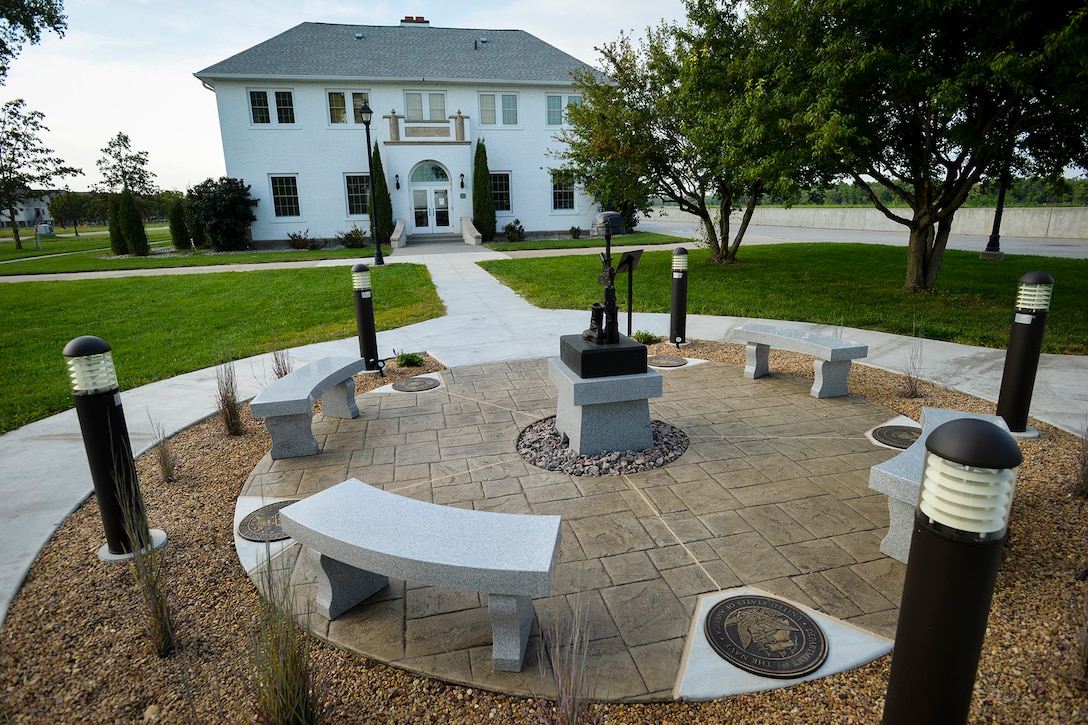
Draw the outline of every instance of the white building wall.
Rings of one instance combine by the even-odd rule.
[[[558,144],[554,137],[559,128],[546,125],[546,93],[570,95],[571,87],[453,86],[442,84],[353,84],[338,82],[269,83],[219,80],[215,84],[227,176],[243,179],[251,188],[250,195],[260,200],[252,230],[253,240],[286,240],[289,233],[307,232],[311,238],[330,238],[355,226],[369,230],[368,216],[347,214],[345,175],[368,174],[364,126],[328,123],[327,90],[368,91],[374,113],[370,139],[378,144],[396,219],[405,219],[412,233],[411,171],[420,161],[436,161],[449,175],[450,233],[460,233],[460,217],[472,217],[472,181],[475,140],[482,137],[486,141],[490,171],[510,173],[512,210],[497,214],[498,230],[516,217],[527,231],[568,231],[573,225],[588,230],[598,209],[591,197],[577,192],[574,210],[552,210],[552,188],[549,168],[559,164],[547,151]],[[449,121],[449,138],[406,139],[404,119],[399,120],[400,142],[392,141],[388,116],[393,109],[404,115],[404,90],[445,91],[447,116],[464,115],[465,143],[455,142],[456,122]],[[250,124],[250,89],[269,91],[271,114],[275,122],[274,90],[292,91],[296,123],[290,126]],[[479,125],[479,92],[518,94],[518,125]],[[277,218],[273,212],[271,181],[272,176],[296,176],[301,216]],[[460,185],[460,175],[464,173],[464,189]]]

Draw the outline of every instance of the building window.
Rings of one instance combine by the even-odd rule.
[[[510,173],[490,173],[494,207],[496,212],[504,211],[508,212],[512,210],[510,188]]]
[[[369,176],[365,175],[348,175],[346,178],[346,185],[348,208],[348,215],[365,215],[369,213]]]
[[[572,210],[575,208],[574,201],[574,185],[570,178],[562,174],[554,173],[552,176],[552,210]]]
[[[270,124],[271,120],[267,92],[263,91],[249,91],[250,99],[252,124]]]
[[[365,92],[353,92],[352,94],[354,115],[354,122],[357,124],[363,124],[364,122],[362,116],[362,108],[368,105],[369,101],[369,94]]]
[[[556,126],[561,125],[563,119],[562,96],[556,95],[546,95],[546,110],[547,116],[546,121],[547,125]]]
[[[295,118],[292,91],[249,90],[249,97],[252,124],[272,124],[274,117],[276,124],[295,124]],[[270,93],[274,96],[276,115],[272,117],[270,103]]]
[[[291,91],[276,91],[275,94],[277,113],[277,121],[281,124],[295,124],[295,117],[293,105],[293,97]]]
[[[563,96],[559,95],[546,95],[546,124],[552,126],[557,126],[564,123],[566,110],[567,106],[581,106],[582,95],[572,95],[566,96],[566,104],[563,103]]]
[[[328,95],[329,121],[332,124],[347,124],[347,109],[345,95],[343,92],[329,91]]]
[[[328,101],[329,123],[334,125],[347,124],[349,119],[347,101],[349,92],[343,91],[327,91]],[[362,107],[368,103],[368,94],[364,92],[350,92],[351,99],[353,112],[352,119],[355,124],[362,124],[361,111]]]
[[[513,126],[518,124],[518,94],[479,94],[481,125],[495,125],[499,124]]]
[[[502,94],[502,121],[503,125],[517,125],[518,121],[517,106],[518,97],[514,94]]]
[[[445,94],[440,92],[427,93],[419,92],[405,92],[406,121],[446,121],[445,102]],[[427,116],[423,116],[425,107]]]
[[[480,94],[480,123],[483,125],[494,125],[497,119],[496,112],[496,100],[494,94]]]
[[[276,217],[301,217],[296,176],[272,176],[271,183],[274,213]]]

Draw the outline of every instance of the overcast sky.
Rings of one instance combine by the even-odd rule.
[[[45,113],[43,142],[68,164],[82,169],[85,175],[59,181],[81,191],[100,181],[96,163],[110,138],[121,132],[128,134],[135,150],[148,151],[150,168],[161,188],[182,190],[225,171],[214,96],[192,74],[305,21],[395,26],[405,15],[424,16],[437,27],[524,30],[590,64],[599,65],[595,47],[616,40],[624,30],[641,38],[646,27],[684,18],[683,0],[484,0],[467,3],[427,0],[405,3],[323,0],[184,0],[64,0],[69,29],[62,39],[50,31],[37,46],[27,46],[9,69],[7,84],[0,87],[0,102],[23,97],[29,109]]]

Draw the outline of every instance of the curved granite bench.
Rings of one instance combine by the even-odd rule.
[[[352,478],[280,510],[282,530],[317,554],[318,572],[317,612],[331,621],[386,586],[390,577],[454,589],[487,592],[493,639],[493,666],[496,671],[521,671],[533,618],[532,596],[550,595],[552,577],[559,553],[561,517],[499,513],[449,507],[412,499],[379,489]]]
[[[318,451],[318,444],[311,431],[312,407],[321,398],[323,415],[340,418],[356,418],[359,413],[354,397],[354,374],[366,371],[366,361],[361,358],[345,357],[325,357],[296,370],[274,381],[254,397],[250,403],[251,416],[263,419],[272,439],[271,458],[277,459],[315,455]]]
[[[814,356],[814,382],[810,392],[813,397],[822,398],[841,396],[849,393],[847,380],[852,360],[865,357],[867,353],[867,346],[853,341],[786,327],[757,323],[747,323],[733,330],[732,341],[746,343],[746,365],[743,376],[753,379],[768,374],[768,355],[771,347]]]
[[[971,418],[987,421],[1008,432],[1008,428],[1003,417],[969,413],[960,411],[923,407],[920,415],[921,435],[909,447],[889,460],[871,467],[868,488],[888,496],[889,529],[880,546],[881,552],[904,563],[908,561],[915,516],[924,469],[926,451],[925,444],[930,433],[944,423],[961,418]]]

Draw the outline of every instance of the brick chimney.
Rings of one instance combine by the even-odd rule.
[[[407,26],[428,27],[430,23],[426,20],[424,16],[414,16],[406,15],[401,22],[401,26]]]

